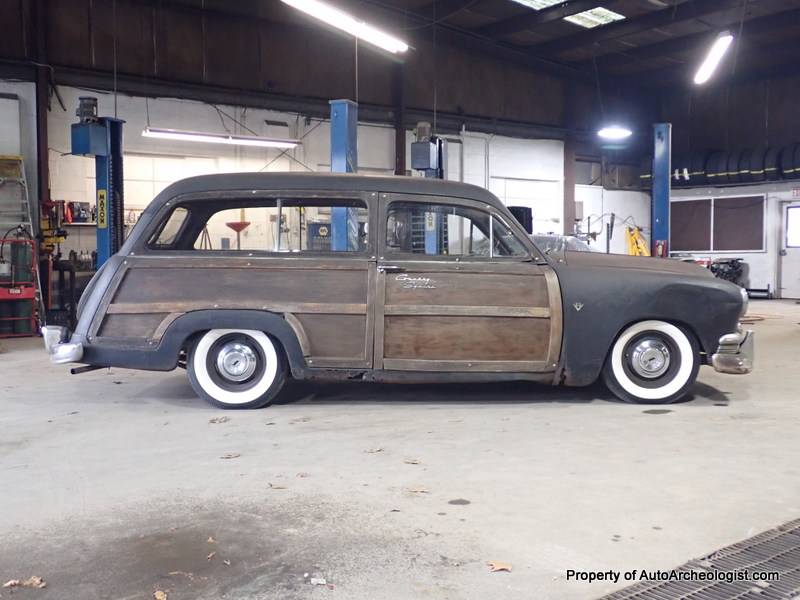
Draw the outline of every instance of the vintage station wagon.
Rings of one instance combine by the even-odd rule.
[[[185,366],[196,394],[222,408],[262,407],[276,397],[287,378],[411,382],[531,380],[555,385],[586,386],[601,376],[615,395],[628,402],[667,403],[686,397],[703,363],[725,373],[748,373],[752,367],[753,334],[738,325],[747,305],[746,292],[697,266],[671,260],[576,252],[540,251],[502,203],[488,191],[474,186],[422,178],[319,174],[259,173],[200,176],[169,185],[146,209],[121,250],[98,271],[80,302],[77,330],[44,327],[45,343],[54,362],[87,364],[74,372],[107,366],[164,371]]]

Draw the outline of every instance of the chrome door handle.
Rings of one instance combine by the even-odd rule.
[[[378,265],[377,268],[378,272],[383,273],[396,273],[403,272],[406,270],[404,267],[393,265]]]

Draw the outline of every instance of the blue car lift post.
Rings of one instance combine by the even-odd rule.
[[[355,173],[357,169],[357,143],[358,105],[350,99],[330,100],[331,128],[330,140],[331,144],[331,171],[339,173]],[[356,209],[347,207],[333,207],[331,211],[331,249],[335,251],[353,251],[358,249],[359,226]]]
[[[671,182],[671,123],[657,123],[653,125],[654,131],[654,155],[652,169],[652,187],[651,240],[651,255],[655,257],[669,257],[670,198]]]
[[[96,223],[97,253],[96,268],[98,269],[114,254],[118,251],[124,240],[123,158],[123,121],[113,117],[96,117],[96,99],[94,103],[94,114],[80,112],[85,105],[81,98],[81,107],[78,112],[81,121],[71,125],[71,154],[82,156],[94,156],[96,176]]]

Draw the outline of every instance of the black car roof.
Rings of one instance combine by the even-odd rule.
[[[458,197],[482,202],[502,209],[503,205],[495,196],[483,188],[464,183],[419,177],[399,176],[377,177],[352,174],[275,172],[271,173],[252,172],[248,173],[215,174],[192,177],[175,182],[159,193],[148,208],[153,212],[167,202],[179,196],[204,192],[224,191],[253,190],[265,191],[272,190],[306,190],[357,191],[399,193]]]

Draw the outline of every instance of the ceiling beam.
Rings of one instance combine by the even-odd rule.
[[[710,30],[685,36],[672,38],[662,42],[640,46],[632,47],[628,50],[608,54],[597,60],[598,66],[602,68],[613,68],[639,62],[648,59],[668,56],[674,53],[683,54],[707,46],[717,37],[720,28],[715,28]],[[742,38],[760,35],[800,21],[800,8],[751,19],[742,24]],[[738,36],[738,21],[728,24],[735,36]]]
[[[764,48],[748,48],[746,55],[740,54],[737,61],[727,58],[711,81],[701,86],[692,85],[692,76],[696,65],[685,64],[654,71],[650,73],[631,75],[627,79],[619,78],[646,88],[682,87],[699,90],[795,75],[800,75],[800,63],[797,59],[800,55],[800,45],[785,45]]]
[[[712,13],[719,12],[742,6],[742,0],[691,0],[672,7],[653,12],[633,19],[627,19],[589,29],[585,31],[551,41],[529,47],[532,52],[541,56],[552,56],[571,49],[588,46],[603,41],[616,39],[654,28],[664,27],[673,23],[699,18]]]
[[[446,19],[458,13],[472,5],[475,4],[475,0],[437,0],[414,10],[410,11],[420,17],[429,19],[433,22],[438,22]]]
[[[489,37],[502,37],[567,17],[593,8],[604,7],[611,4],[614,0],[567,0],[562,3],[538,10],[531,9],[524,13],[486,25],[478,30],[480,34]]]

